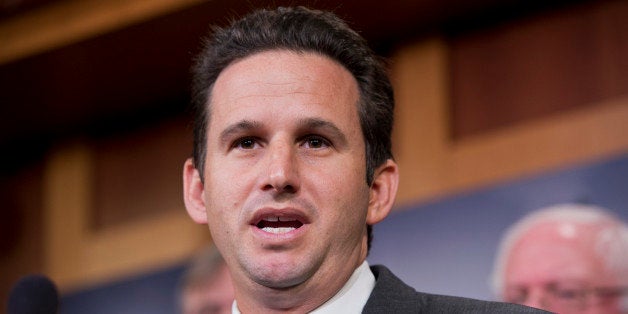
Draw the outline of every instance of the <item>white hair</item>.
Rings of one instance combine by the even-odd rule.
[[[618,279],[624,284],[628,283],[628,226],[623,222],[603,208],[597,206],[578,204],[561,204],[539,209],[527,215],[506,230],[497,251],[491,281],[492,290],[497,296],[501,295],[504,283],[504,274],[508,256],[513,247],[526,232],[535,226],[545,223],[554,222],[563,222],[584,225],[600,226],[594,240],[596,253],[604,263],[608,270],[616,274]],[[563,230],[569,233],[570,230]]]

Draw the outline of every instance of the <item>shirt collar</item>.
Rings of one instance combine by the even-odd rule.
[[[375,285],[375,278],[370,269],[366,259],[353,273],[349,279],[345,284],[334,296],[319,307],[310,313],[314,314],[347,313],[361,313],[363,308],[367,301]],[[232,305],[232,314],[241,314],[237,306],[235,299]]]

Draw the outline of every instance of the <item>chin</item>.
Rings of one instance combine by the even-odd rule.
[[[276,289],[287,289],[299,285],[308,280],[315,271],[308,264],[300,263],[280,263],[275,262],[271,263],[264,263],[250,272],[251,278],[257,283],[266,287]]]

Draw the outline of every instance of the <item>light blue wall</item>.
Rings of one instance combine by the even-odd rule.
[[[628,154],[616,158],[572,169],[544,174],[458,195],[428,204],[408,208],[404,211],[394,213],[374,228],[374,239],[372,251],[368,259],[371,264],[385,264],[407,283],[420,291],[463,296],[482,299],[494,299],[488,283],[495,252],[500,238],[506,228],[529,211],[557,203],[574,202],[595,204],[611,209],[628,222]]]
[[[141,275],[121,281],[88,289],[62,296],[60,303],[60,314],[154,314],[172,314],[177,313],[177,286],[184,269],[183,264],[162,271]]]

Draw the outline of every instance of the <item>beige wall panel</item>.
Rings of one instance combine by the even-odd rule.
[[[209,233],[206,226],[196,225],[189,219],[182,204],[179,211],[164,213],[149,218],[97,230],[90,229],[88,217],[90,210],[92,161],[91,152],[86,145],[76,144],[56,150],[49,159],[45,181],[45,245],[46,249],[45,272],[59,285],[62,292],[117,279],[134,274],[147,272],[170,265],[186,258],[203,245],[209,242]]]
[[[393,73],[397,96],[396,155],[400,165],[401,179],[398,200],[399,205],[431,199],[452,193],[526,175],[628,152],[628,98],[618,98],[584,108],[571,110],[509,126],[475,136],[466,137],[453,141],[449,135],[448,102],[446,81],[447,65],[444,61],[447,51],[446,46],[441,41],[434,39],[401,50],[395,58]]]
[[[393,139],[394,152],[400,167],[400,186],[398,198],[402,200],[409,200],[415,198],[418,193],[431,193],[440,190],[440,186],[447,181],[442,176],[448,163],[443,157],[447,156],[449,135],[447,127],[448,111],[447,106],[441,106],[447,101],[446,74],[443,70],[446,66],[446,62],[443,45],[437,41],[432,41],[424,44],[413,46],[401,51],[396,57],[393,63],[392,75],[396,93],[395,124]]]
[[[450,135],[446,58],[447,48],[441,41],[434,39],[402,49],[395,57],[392,70],[397,100],[396,123],[394,136],[395,152],[401,171],[401,183],[398,198],[398,205],[429,200],[448,194],[550,169],[567,166],[628,151],[628,99],[617,99],[580,110],[573,110],[453,141]],[[206,226],[195,225],[186,215],[182,202],[180,210],[164,212],[138,220],[129,221],[94,230],[89,224],[93,188],[94,158],[88,145],[80,143],[56,149],[49,159],[45,179],[45,272],[56,281],[64,292],[87,286],[165,267],[190,256],[197,248],[209,242],[209,233]]]
[[[457,189],[480,185],[546,170],[557,169],[621,153],[628,152],[628,138],[622,134],[628,134],[628,98],[610,101],[590,108],[577,109],[555,116],[547,117],[471,138],[466,138],[453,145],[450,153],[453,157],[451,171],[456,174],[450,184],[453,189]]]

